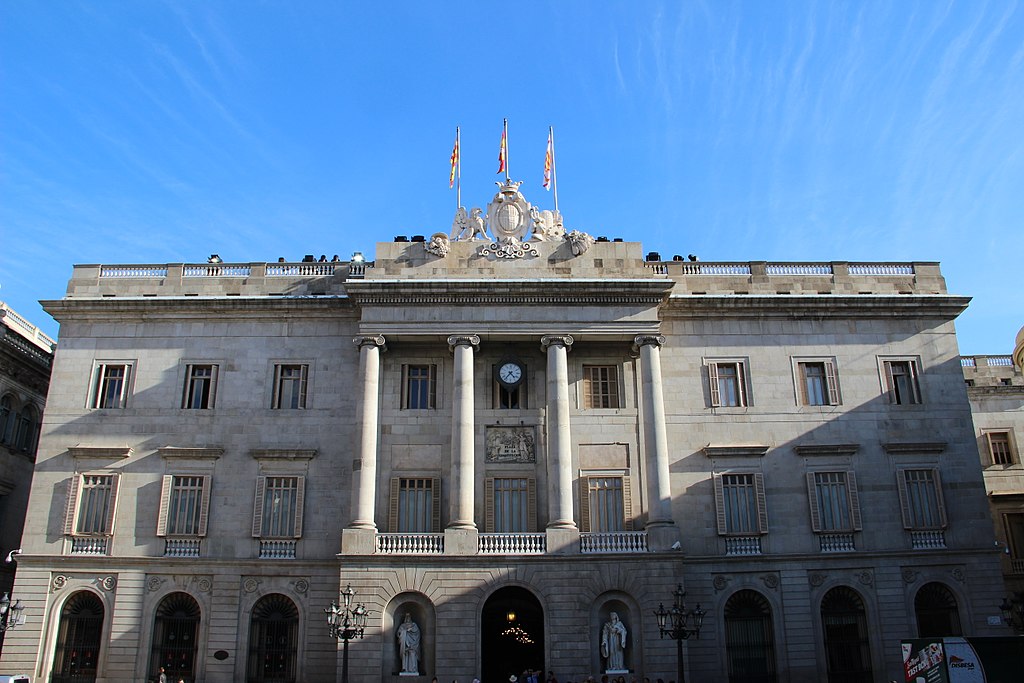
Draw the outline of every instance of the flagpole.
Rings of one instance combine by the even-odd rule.
[[[503,130],[505,142],[505,168],[506,184],[510,182],[509,165],[508,138],[507,129],[508,131],[507,122],[507,117],[503,121]]]
[[[456,173],[457,195],[457,210],[461,205],[461,150],[460,131],[460,127],[457,125],[456,146],[458,151],[458,155],[456,159]]]
[[[553,133],[553,126],[549,126],[549,134],[551,138],[551,151],[552,157],[551,161],[552,167],[552,180],[555,212],[558,213],[557,175],[555,157],[555,147]]]

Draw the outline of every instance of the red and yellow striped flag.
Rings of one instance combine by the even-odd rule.
[[[499,165],[497,173],[502,173],[506,171],[507,161],[507,131],[503,129],[500,146],[498,160]]]
[[[553,161],[553,135],[550,128],[548,138],[544,166],[544,172],[543,187],[547,190],[551,191],[551,185]]]
[[[451,155],[450,186],[451,189],[454,185],[457,169],[460,159],[459,137],[457,132],[457,134]]]

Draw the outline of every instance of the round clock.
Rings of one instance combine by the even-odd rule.
[[[497,369],[497,378],[500,383],[507,388],[511,389],[520,385],[524,378],[524,368],[519,362],[512,360],[507,360],[500,363]]]

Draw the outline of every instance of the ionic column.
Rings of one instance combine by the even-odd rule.
[[[643,423],[645,442],[645,464],[648,475],[648,491],[649,527],[673,525],[669,463],[669,456],[660,359],[660,348],[666,341],[663,335],[637,335],[634,340],[634,347],[639,349],[643,407]]]
[[[573,342],[572,335],[550,335],[541,337],[541,344],[547,355],[547,406],[548,456],[552,465],[550,469],[549,499],[550,521],[547,528],[577,529],[573,513],[572,494],[572,457],[569,408],[569,393],[567,363],[567,353]]]
[[[452,420],[452,489],[450,503],[450,520],[448,528],[475,529],[474,514],[474,474],[475,452],[474,405],[474,351],[481,341],[478,335],[454,335],[447,338],[454,355],[454,374]]]
[[[381,350],[386,350],[385,337],[378,335],[357,337],[352,340],[359,348],[360,356],[361,398],[356,411],[359,428],[358,465],[353,467],[352,496],[354,503],[353,521],[349,527],[376,530],[375,513],[378,438],[379,424],[378,415],[379,393],[379,363]]]

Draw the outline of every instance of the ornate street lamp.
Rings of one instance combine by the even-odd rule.
[[[19,619],[24,607],[19,599],[12,605],[8,591],[4,592],[2,598],[0,598],[0,633],[5,632],[9,629],[12,629],[19,625]]]
[[[1016,592],[1009,598],[1004,597],[1000,608],[1004,622],[1018,632],[1024,632],[1024,593],[1020,592]]]
[[[661,638],[668,636],[677,642],[677,679],[680,683],[684,683],[684,666],[682,642],[692,636],[699,639],[699,634],[703,618],[707,611],[702,610],[699,602],[695,610],[686,611],[684,601],[685,593],[680,583],[673,593],[674,603],[671,610],[665,610],[663,603],[659,603],[659,607],[655,612]]]
[[[332,601],[330,608],[325,610],[331,636],[343,642],[343,658],[342,683],[348,683],[348,646],[350,640],[363,637],[367,619],[369,612],[361,602],[353,608],[352,603],[355,593],[349,584],[341,594],[342,602],[341,606]]]

